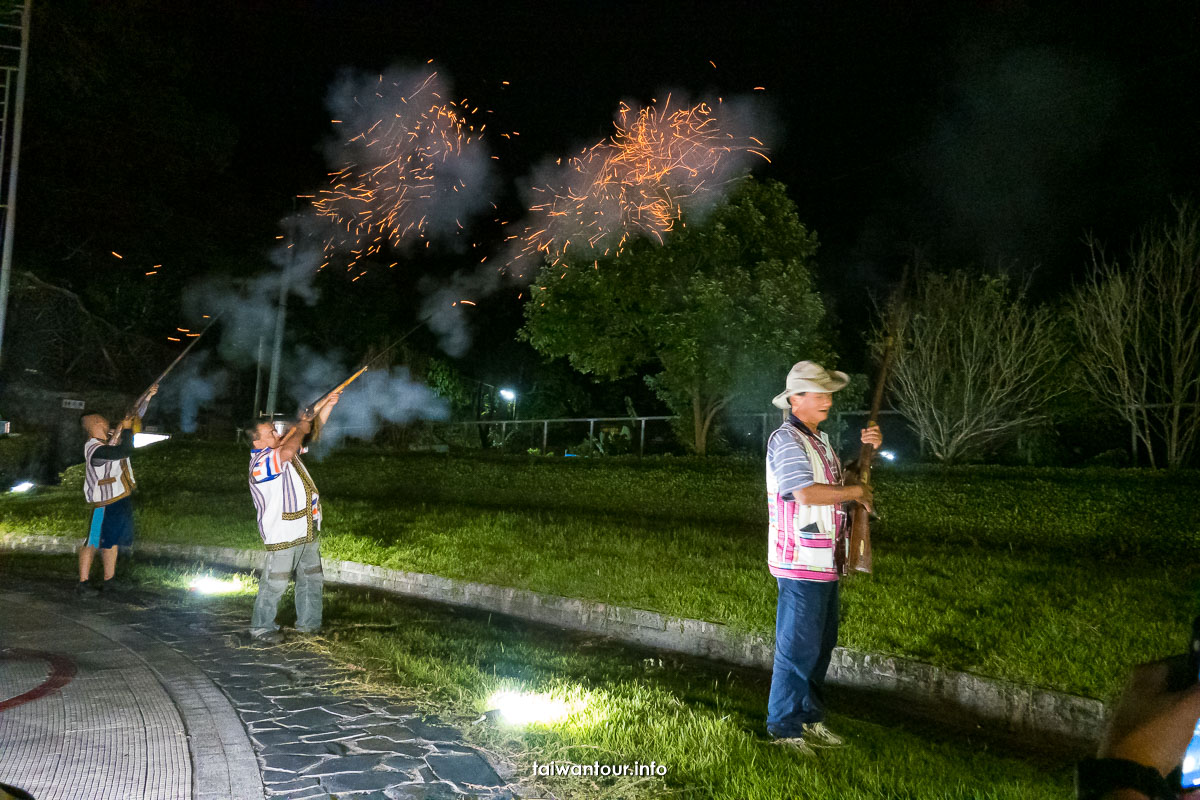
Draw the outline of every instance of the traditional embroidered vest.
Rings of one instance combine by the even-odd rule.
[[[317,489],[298,455],[289,462],[280,463],[276,449],[267,448],[251,453],[249,483],[257,514],[259,532],[267,550],[279,550],[315,540],[322,518]]]
[[[786,500],[780,495],[777,479],[769,465],[766,471],[769,519],[768,542],[768,566],[773,576],[793,579],[830,581],[838,579],[835,557],[839,531],[844,512],[836,505],[809,505]],[[825,453],[819,453],[816,443],[792,424],[784,424],[772,436],[789,436],[804,449],[816,484],[840,484],[842,479],[841,464],[825,433],[818,434]]]
[[[84,490],[85,498],[92,507],[106,506],[131,494],[136,486],[131,465],[128,458],[102,462],[101,466],[93,466],[92,457],[96,449],[108,443],[96,438],[90,438],[84,446],[85,464],[85,473]]]

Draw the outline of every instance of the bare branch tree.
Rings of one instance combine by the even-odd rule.
[[[168,363],[171,351],[161,344],[120,329],[89,311],[79,296],[64,288],[48,283],[29,272],[19,271],[13,273],[12,302],[9,325],[12,346],[5,348],[5,372],[11,376],[38,375],[60,388],[67,385],[114,388],[138,387],[152,379],[162,364]]]
[[[899,344],[890,382],[895,402],[933,457],[948,464],[982,457],[1044,418],[1043,408],[1065,388],[1055,381],[1055,370],[1064,358],[1056,340],[1056,321],[1048,309],[1032,307],[1025,301],[1023,290],[1012,288],[1006,279],[998,277],[973,278],[960,271],[947,276],[929,272],[921,276],[912,295],[890,302],[883,333],[897,336]]]
[[[1101,245],[1091,237],[1092,272],[1072,297],[1071,314],[1080,342],[1080,361],[1090,388],[1129,424],[1153,468],[1159,464],[1156,450],[1163,449],[1166,467],[1182,467],[1194,451],[1200,422],[1197,406],[1200,401],[1200,211],[1186,201],[1175,204],[1175,217],[1153,229],[1146,229],[1130,249],[1127,266],[1107,257]]]

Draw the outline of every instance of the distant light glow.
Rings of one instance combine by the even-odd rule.
[[[34,488],[35,484],[28,481],[23,481],[13,486],[10,490],[10,492],[19,493],[24,493]]]
[[[896,457],[895,453],[891,451],[880,451],[879,455],[889,461],[895,461]]]
[[[243,588],[241,582],[231,579],[221,579],[205,575],[194,578],[189,585],[189,589],[204,594],[230,594],[240,592]]]
[[[516,393],[512,390],[507,388],[499,389],[500,396],[505,400],[509,402],[513,402],[516,398]]]
[[[502,690],[489,697],[488,705],[499,712],[506,722],[513,725],[550,724],[564,720],[576,710],[577,703],[570,703],[563,699],[546,694],[530,693],[511,690]]]
[[[142,432],[134,433],[134,448],[139,448],[147,446],[170,438],[170,435],[166,434]]]

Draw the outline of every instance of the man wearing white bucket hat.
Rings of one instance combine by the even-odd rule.
[[[824,680],[837,639],[839,612],[837,547],[843,546],[847,515],[841,506],[856,501],[870,508],[872,498],[869,486],[844,484],[842,463],[819,425],[827,419],[835,392],[845,387],[850,379],[844,372],[828,371],[812,361],[801,361],[789,370],[784,390],[771,401],[777,407],[791,413],[767,441],[766,474],[769,513],[768,566],[778,585],[776,640],[767,722],[768,731],[775,740],[811,754],[813,747],[839,746],[844,741],[825,726]],[[861,441],[879,447],[883,441],[879,427],[873,426],[861,431]]]

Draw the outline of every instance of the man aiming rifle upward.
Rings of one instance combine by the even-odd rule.
[[[92,412],[81,417],[81,425],[89,437],[84,447],[85,476],[83,492],[90,507],[88,534],[78,553],[79,580],[75,592],[82,594],[106,590],[114,578],[119,548],[132,546],[134,530],[131,496],[136,486],[129,457],[133,450],[134,422],[145,415],[149,402],[158,389],[156,382],[140,398],[135,407],[113,431],[104,416]],[[95,590],[88,583],[96,551],[101,555],[103,580]]]
[[[85,461],[84,495],[91,507],[88,536],[79,552],[79,581],[76,587],[77,594],[94,593],[88,582],[95,553],[100,551],[104,578],[98,588],[103,591],[114,577],[119,547],[131,546],[134,533],[131,496],[136,486],[129,458],[133,448],[134,422],[144,417],[151,398],[156,394],[161,383],[195,346],[216,321],[215,317],[135,401],[123,420],[113,431],[105,417],[92,413],[81,416],[81,425],[89,437],[84,449]]]
[[[258,422],[245,430],[253,442],[249,470],[249,486],[255,504],[260,535],[268,552],[259,583],[259,589],[252,615],[250,634],[254,639],[270,643],[282,642],[283,637],[275,620],[279,602],[293,573],[295,577],[296,629],[303,633],[314,633],[321,627],[323,580],[318,536],[322,519],[318,490],[300,458],[304,438],[312,431],[314,423],[319,427],[325,423],[340,397],[340,391],[334,390],[302,413],[299,419],[281,436],[271,422]]]

